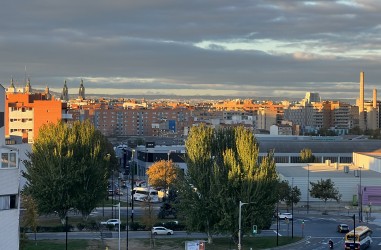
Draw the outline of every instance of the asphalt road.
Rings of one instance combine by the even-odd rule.
[[[278,247],[278,249],[313,250],[324,249],[328,249],[328,242],[331,238],[334,243],[335,249],[343,249],[345,233],[337,233],[337,225],[341,223],[345,223],[349,225],[351,230],[353,227],[353,220],[349,214],[341,213],[334,213],[322,216],[321,212],[312,212],[308,214],[304,213],[294,214],[294,220],[288,223],[284,220],[280,221],[278,225],[274,222],[270,229],[261,231],[258,236],[276,236],[281,237],[286,236],[303,237],[303,240],[291,246],[283,247]],[[381,214],[375,214],[373,218],[367,222],[361,222],[355,221],[355,226],[366,225],[370,227],[373,231],[372,239],[373,237],[372,249],[381,249]],[[101,239],[101,232],[68,232],[68,239]],[[48,239],[66,239],[66,233],[37,233],[37,240]],[[175,231],[175,234],[171,236],[159,236],[162,237],[177,237],[181,238],[192,237],[206,237],[205,233],[195,233],[189,234],[183,231]],[[128,231],[129,238],[150,238],[150,231]],[[118,238],[119,235],[117,231],[104,231],[103,238]],[[127,238],[127,231],[121,231],[120,238]],[[29,234],[30,239],[34,238],[34,234]],[[135,208],[141,213],[143,208]],[[107,208],[107,214],[111,213]],[[98,212],[101,211],[98,207]],[[380,219],[373,219],[377,217]]]

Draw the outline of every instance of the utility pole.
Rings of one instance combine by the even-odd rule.
[[[132,157],[131,155],[132,163],[131,161],[132,165],[130,170],[131,178],[131,223],[133,223],[134,215],[134,194],[133,190],[134,186],[134,179],[135,161],[134,159],[135,149],[132,149]]]

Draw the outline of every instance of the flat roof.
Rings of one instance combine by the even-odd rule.
[[[347,178],[354,175],[354,170],[360,170],[358,167],[350,164],[338,164],[337,170],[334,162],[329,166],[325,164],[309,164],[309,176],[313,178],[325,178],[329,177],[336,178]],[[289,166],[291,165],[277,165],[276,167],[277,171],[285,177],[308,177],[308,167],[307,163],[305,166],[298,164],[300,165]],[[367,178],[374,179],[376,178],[381,179],[381,173],[371,170],[365,169],[361,169],[361,178]],[[349,173],[344,172],[344,166],[348,166]]]

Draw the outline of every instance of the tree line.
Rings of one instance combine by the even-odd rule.
[[[281,180],[277,174],[273,151],[269,151],[262,161],[258,163],[259,144],[251,131],[241,126],[215,129],[202,124],[191,128],[185,145],[186,149],[185,160],[188,171],[182,172],[172,161],[162,161],[154,163],[147,171],[150,185],[176,191],[173,201],[179,214],[184,220],[187,230],[192,231],[205,232],[208,236],[208,241],[211,242],[214,234],[225,233],[238,236],[238,213],[240,201],[246,203],[242,208],[242,231],[247,231],[255,224],[261,229],[270,227],[277,203],[283,201],[289,206],[300,202],[300,189],[296,186],[291,187],[287,181]],[[81,213],[85,219],[107,195],[107,186],[111,171],[118,166],[113,147],[107,140],[89,121],[69,125],[65,123],[49,124],[43,126],[25,161],[26,170],[22,175],[28,180],[23,192],[31,201],[25,203],[34,205],[39,214],[57,213],[63,224],[69,210],[73,209]],[[340,194],[329,179],[316,183],[311,182],[311,196],[327,201],[329,199],[340,200]],[[301,152],[302,161],[313,162],[314,158],[310,150],[306,149]]]

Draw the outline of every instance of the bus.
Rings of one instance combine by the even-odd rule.
[[[357,250],[364,249],[368,248],[371,245],[372,241],[371,234],[372,236],[372,231],[369,227],[365,226],[359,226],[354,229],[346,234],[345,239],[345,249],[353,249]]]
[[[148,201],[154,203],[159,202],[158,191],[150,187],[135,187],[132,192],[131,196],[133,196],[133,200],[136,201]]]

